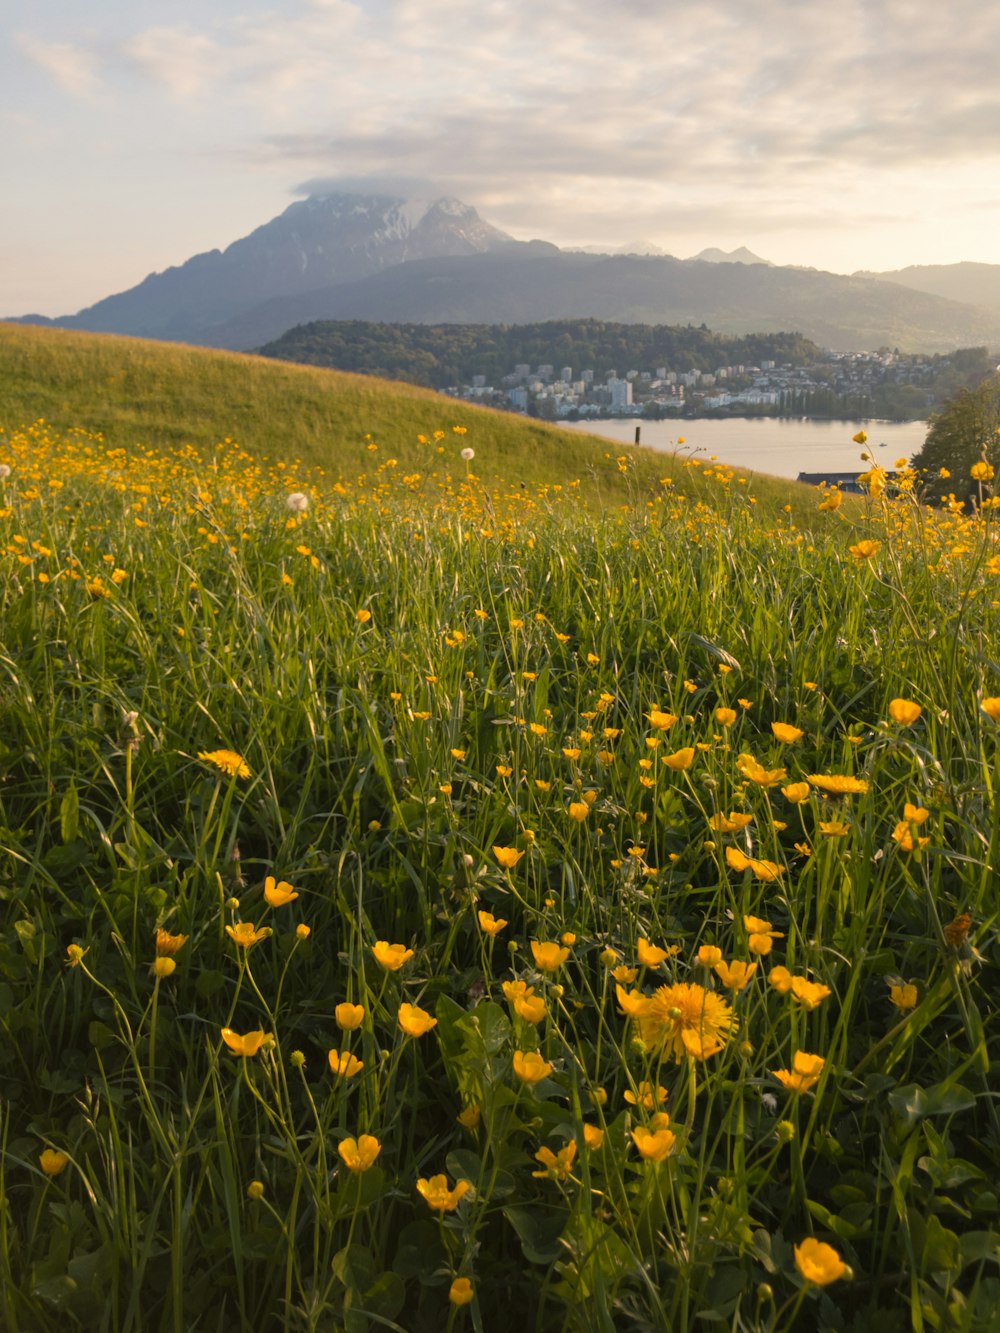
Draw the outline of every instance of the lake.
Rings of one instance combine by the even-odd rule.
[[[633,444],[637,425],[641,427],[641,444],[649,449],[666,452],[680,450],[706,460],[713,455],[722,463],[794,480],[800,472],[863,471],[866,465],[860,460],[861,448],[851,437],[863,429],[876,462],[890,469],[898,458],[911,458],[923,445],[927,430],[927,421],[901,423],[874,421],[856,423],[805,419],[741,418],[646,421],[632,417],[560,424],[620,444]]]

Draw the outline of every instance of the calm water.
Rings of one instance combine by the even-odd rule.
[[[861,471],[865,466],[860,459],[861,447],[850,438],[861,429],[867,430],[869,446],[877,463],[889,467],[899,458],[911,458],[922,446],[927,432],[927,422],[898,423],[871,421],[862,423],[768,418],[731,418],[660,422],[623,419],[560,424],[619,443],[633,443],[636,426],[641,426],[641,445],[654,450],[695,452],[703,460],[715,455],[718,461],[780,477],[795,479],[800,472]]]

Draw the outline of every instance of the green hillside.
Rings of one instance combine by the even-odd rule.
[[[427,467],[427,448],[417,437],[458,426],[467,430],[463,443],[475,448],[475,472],[486,484],[524,482],[526,486],[578,483],[585,503],[600,505],[629,497],[637,487],[654,487],[675,463],[666,454],[628,448],[629,466],[621,472],[614,458],[620,446],[536,422],[454,401],[418,387],[240,354],[112,336],[0,324],[0,427],[7,433],[42,418],[59,431],[77,427],[101,434],[110,447],[131,448],[138,444],[170,450],[187,443],[205,451],[226,438],[238,440],[250,453],[267,460],[298,460],[347,479],[372,467],[368,436],[379,444],[379,457],[392,456],[403,469]],[[816,498],[812,491],[788,480],[754,477],[751,490],[763,509],[783,514],[787,503],[796,522],[816,519]],[[692,467],[674,479],[691,495],[715,504],[729,492]],[[444,466],[458,464],[453,439]]]

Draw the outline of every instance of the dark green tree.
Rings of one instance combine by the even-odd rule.
[[[1000,371],[990,375],[974,388],[964,388],[929,419],[929,428],[922,450],[912,459],[914,467],[926,470],[926,480],[929,496],[940,498],[952,492],[961,497],[976,491],[969,473],[973,465],[984,457],[996,470],[1000,468]],[[942,468],[951,476],[940,477]]]

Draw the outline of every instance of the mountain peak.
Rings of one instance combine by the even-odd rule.
[[[728,253],[717,247],[708,247],[690,258],[687,262],[730,263],[753,265],[757,264],[773,267],[773,263],[756,255],[745,247],[740,247]]]

